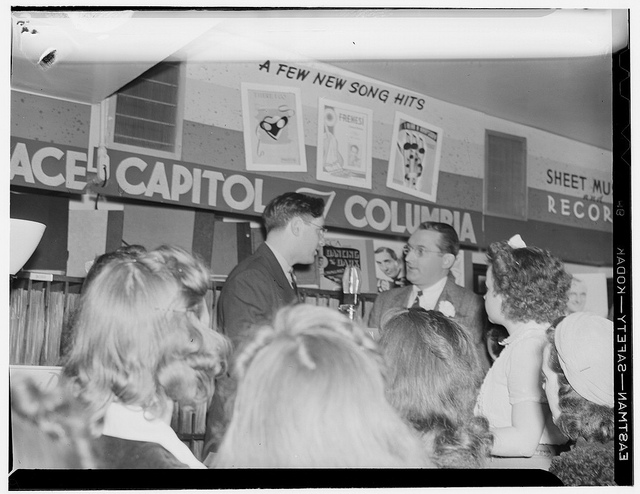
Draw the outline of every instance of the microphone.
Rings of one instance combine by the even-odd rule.
[[[353,320],[356,315],[356,308],[359,303],[359,296],[362,284],[362,274],[360,268],[355,265],[349,265],[345,267],[342,279],[343,297],[343,305],[340,307],[341,311],[345,312],[349,318]]]

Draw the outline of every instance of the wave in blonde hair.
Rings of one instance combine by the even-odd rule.
[[[217,454],[216,467],[419,467],[430,466],[417,435],[398,415],[385,398],[381,358],[374,343],[360,327],[335,310],[302,304],[280,309],[272,324],[256,330],[255,337],[243,347],[237,357],[235,371],[239,381],[231,422]]]

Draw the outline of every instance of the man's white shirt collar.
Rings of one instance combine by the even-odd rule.
[[[431,286],[421,290],[417,285],[414,284],[407,307],[411,307],[413,304],[417,296],[419,291],[422,291],[422,295],[420,298],[420,305],[423,307],[429,307],[434,310],[436,303],[445,287],[448,277],[447,275]]]

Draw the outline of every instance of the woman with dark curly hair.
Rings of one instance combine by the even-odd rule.
[[[92,444],[101,468],[206,468],[178,437],[170,426],[174,402],[187,407],[209,400],[213,394],[215,377],[224,371],[231,346],[227,339],[209,328],[209,312],[204,299],[210,276],[204,265],[181,248],[165,247],[131,259],[114,259],[104,266],[87,288],[75,321],[75,336],[63,368],[63,382],[71,388],[90,414],[92,431],[98,437]]]
[[[409,308],[387,313],[382,322],[383,331],[379,344],[387,365],[387,396],[396,410],[420,432],[428,453],[435,464],[440,468],[476,468],[483,467],[490,453],[493,441],[488,422],[484,417],[474,417],[473,411],[482,376],[479,360],[474,345],[467,332],[451,319],[436,311],[427,311],[421,308]]]
[[[497,242],[490,245],[487,254],[488,266],[486,284],[485,307],[490,321],[505,327],[509,335],[502,343],[505,347],[488,372],[481,387],[476,406],[476,414],[487,417],[495,437],[492,454],[497,457],[518,457],[531,459],[526,461],[493,460],[492,466],[516,466],[534,468],[548,468],[551,456],[556,452],[554,445],[567,442],[551,420],[541,381],[542,354],[545,343],[545,331],[556,319],[564,314],[571,280],[571,276],[565,272],[562,262],[547,251],[534,247],[527,247],[517,235],[508,241]]]
[[[588,486],[616,485],[614,481],[614,439],[613,340],[613,322],[588,312],[576,312],[566,317],[554,327],[547,329],[548,344],[545,348],[542,368],[544,379],[544,386],[554,422],[573,443],[572,449],[553,458],[550,469],[565,485]]]

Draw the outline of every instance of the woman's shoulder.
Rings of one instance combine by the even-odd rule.
[[[94,449],[99,462],[102,468],[125,469],[144,469],[189,468],[187,465],[179,461],[167,450],[157,443],[151,442],[129,440],[110,436],[104,435],[94,441]]]
[[[538,350],[540,353],[546,344],[546,336],[544,330],[529,330],[515,338],[511,342],[507,338],[507,345],[511,352],[519,358],[528,356],[533,354],[531,352]]]

